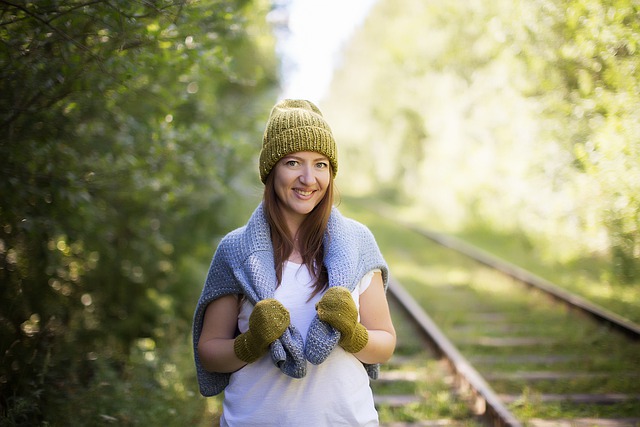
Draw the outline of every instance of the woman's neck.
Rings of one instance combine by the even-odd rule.
[[[303,260],[300,249],[300,245],[298,235],[298,229],[294,229],[290,237],[293,245],[292,251],[288,258],[289,261],[301,264]]]
[[[303,262],[303,259],[300,251],[301,247],[299,240],[299,232],[303,221],[299,218],[294,218],[288,215],[285,215],[285,219],[289,236],[293,244],[293,248],[291,253],[287,259],[289,261],[300,264]]]

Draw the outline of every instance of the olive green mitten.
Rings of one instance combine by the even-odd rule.
[[[346,287],[336,286],[328,289],[316,306],[318,315],[321,321],[325,321],[341,333],[341,337],[338,344],[350,353],[357,353],[365,347],[368,341],[368,332],[366,328],[358,322],[358,311],[350,292]]]
[[[247,332],[241,334],[234,339],[234,352],[238,358],[248,363],[251,363],[257,360],[267,352],[270,344],[282,336],[290,323],[290,316],[288,310],[278,301],[274,299],[265,299],[256,303],[252,312],[249,318],[249,327]]]

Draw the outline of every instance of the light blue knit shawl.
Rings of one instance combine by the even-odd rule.
[[[196,368],[201,395],[211,396],[222,392],[228,383],[231,374],[205,371],[199,359],[197,350],[205,309],[211,301],[228,294],[244,294],[252,304],[264,299],[273,297],[277,284],[269,225],[260,203],[246,225],[231,232],[222,239],[215,253],[195,312],[193,324],[193,342]],[[385,291],[388,283],[388,269],[371,232],[364,225],[341,215],[337,208],[332,209],[324,239],[325,254],[324,259],[329,279],[329,286],[343,286],[352,291],[366,273],[375,269],[381,269]],[[303,378],[306,373],[306,361],[316,364],[322,363],[338,343],[341,334],[316,316],[312,322],[307,335],[306,344],[301,334],[294,326],[290,326],[280,339],[271,344],[270,351],[273,362],[285,374],[294,378]],[[377,378],[379,365],[364,365],[371,379]]]

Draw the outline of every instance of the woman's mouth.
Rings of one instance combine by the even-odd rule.
[[[299,189],[294,189],[295,192],[300,195],[304,197],[307,197],[313,194],[314,191],[311,190],[307,191]]]

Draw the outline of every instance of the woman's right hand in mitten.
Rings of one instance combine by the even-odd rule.
[[[234,351],[237,357],[247,363],[251,363],[257,360],[266,353],[271,343],[280,338],[290,324],[290,316],[288,310],[278,301],[274,299],[266,299],[258,302],[254,307],[249,319],[249,327],[247,332],[241,334],[234,339]]]

